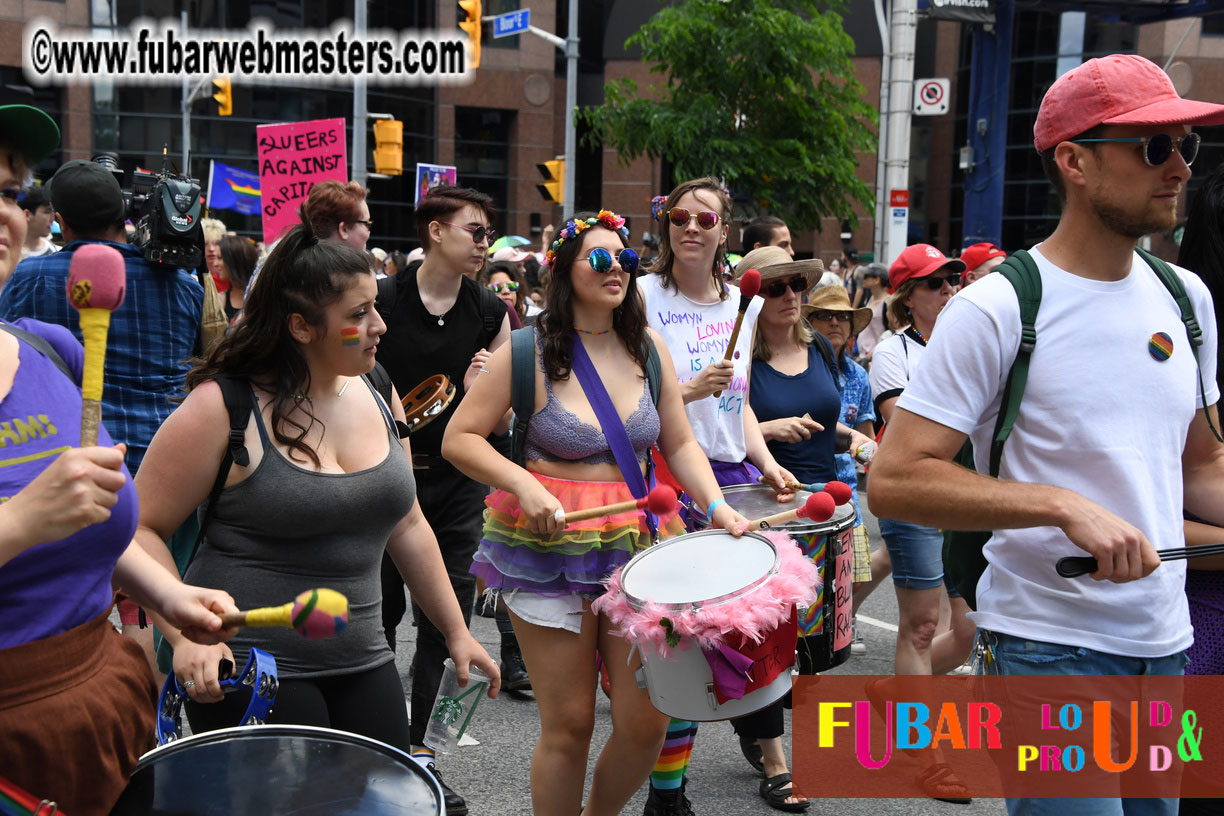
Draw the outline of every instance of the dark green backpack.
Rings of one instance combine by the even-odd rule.
[[[1012,284],[1018,296],[1022,331],[1020,346],[1005,383],[1000,411],[995,426],[990,455],[990,476],[998,478],[1004,445],[1014,427],[1026,385],[1030,360],[1037,339],[1035,324],[1042,297],[1042,287],[1040,273],[1028,252],[1021,250],[1006,258],[996,270]],[[958,590],[972,610],[977,608],[976,593],[977,584],[987,565],[983,550],[991,535],[991,531],[944,531],[943,566],[949,583]],[[1177,302],[1190,342],[1190,347],[1197,364],[1199,347],[1202,343],[1202,332],[1181,279],[1169,265],[1144,250],[1136,249]],[[967,440],[953,461],[970,469],[975,469],[972,444]],[[1200,395],[1205,395],[1200,368],[1199,375]],[[1214,424],[1212,430],[1218,440],[1224,442]]]

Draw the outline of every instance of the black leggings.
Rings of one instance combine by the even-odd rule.
[[[381,666],[358,673],[312,679],[282,678],[268,723],[318,726],[359,734],[382,742],[410,753],[409,730],[405,696],[395,662],[389,661]],[[220,703],[204,704],[187,701],[185,708],[193,734],[238,725],[250,698],[243,690],[226,695]]]

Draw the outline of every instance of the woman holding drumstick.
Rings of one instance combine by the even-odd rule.
[[[633,678],[639,659],[628,664],[629,643],[611,634],[607,620],[590,612],[590,601],[603,593],[602,579],[651,541],[641,513],[627,513],[567,526],[557,514],[633,499],[625,480],[641,474],[623,474],[608,444],[613,434],[627,435],[643,475],[649,448],[657,442],[678,480],[706,507],[711,507],[714,524],[738,534],[746,522],[726,504],[706,460],[687,423],[677,381],[663,376],[656,406],[645,373],[652,343],[664,371],[671,371],[671,358],[658,335],[647,328],[637,289],[637,255],[626,248],[627,233],[619,216],[604,210],[594,217],[579,216],[562,226],[546,257],[553,276],[546,307],[536,323],[535,408],[527,433],[525,470],[496,453],[485,439],[511,406],[511,343],[495,351],[447,428],[442,453],[472,479],[499,487],[489,498],[484,534],[472,568],[508,605],[540,709],[542,732],[532,760],[532,802],[537,816],[571,816],[579,808],[593,725],[597,649],[610,672],[613,732],[597,763],[585,814],[617,814],[645,779],[662,745],[668,718],[657,712]],[[612,428],[601,421],[580,379],[584,363],[590,365],[624,428]]]
[[[330,587],[348,596],[349,626],[334,639],[313,642],[285,629],[245,629],[230,642],[240,662],[252,646],[267,650],[277,659],[281,684],[270,722],[323,726],[358,733],[410,751],[408,721],[400,679],[380,622],[380,566],[384,549],[391,555],[421,606],[444,633],[462,684],[472,663],[492,677],[490,697],[499,687],[497,666],[470,635],[448,581],[434,535],[416,503],[408,440],[400,440],[392,419],[404,420],[398,397],[388,406],[365,378],[386,325],[375,310],[376,280],[363,251],[335,242],[319,240],[304,223],[289,230],[269,256],[245,306],[243,319],[188,376],[189,395],[156,434],[137,480],[141,511],[137,539],[148,551],[168,560],[164,539],[208,497],[229,442],[231,420],[217,377],[224,377],[249,387],[253,409],[242,443],[248,462],[231,446],[236,460],[205,523],[203,542],[186,573],[194,583],[227,589],[243,609],[276,605],[313,586]],[[174,649],[174,668],[190,695],[187,711],[194,732],[236,724],[241,703],[222,696],[217,678],[219,658],[233,658],[228,647],[195,647],[172,629],[164,631]]]

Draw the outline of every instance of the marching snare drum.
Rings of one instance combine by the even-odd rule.
[[[435,779],[408,755],[388,745],[356,734],[316,727],[284,725],[221,729],[181,739],[152,750],[141,758],[111,816],[232,816],[242,814],[326,813],[332,816],[443,816],[443,795]]]
[[[739,717],[768,706],[790,690],[796,639],[796,605],[812,603],[818,578],[814,565],[784,533],[746,534],[737,539],[723,530],[709,530],[671,538],[638,554],[608,580],[609,591],[594,604],[643,655],[637,679],[659,711],[681,720],[710,721]]]
[[[816,565],[821,577],[821,587],[815,604],[799,612],[800,662],[802,673],[820,672],[837,666],[849,659],[852,639],[853,529],[856,516],[852,502],[836,507],[834,516],[827,521],[815,522],[801,518],[778,526],[796,540],[802,550]],[[758,483],[723,487],[723,493],[729,505],[746,518],[755,519],[802,505],[810,493],[798,490],[793,503],[780,504],[772,487]]]

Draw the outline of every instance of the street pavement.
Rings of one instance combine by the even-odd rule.
[[[461,744],[456,752],[439,758],[438,765],[448,783],[467,799],[472,816],[531,816],[529,769],[532,752],[539,735],[539,721],[535,703],[502,693],[495,701],[484,698],[469,728],[472,744]],[[702,723],[689,772],[688,793],[698,816],[733,816],[777,813],[758,795],[759,776],[744,760],[729,722]],[[834,673],[883,675],[892,673],[897,607],[890,580],[886,579],[861,607],[858,622],[867,644],[867,654],[854,656]],[[1006,812],[1001,800],[976,800],[968,807],[924,799],[814,799],[808,815],[833,814],[840,816],[997,816]],[[603,693],[596,694],[596,725],[588,763],[587,786],[599,751],[610,735],[610,707]],[[398,632],[399,653],[396,660],[406,690],[410,687],[409,669],[415,637],[410,621],[404,621]],[[493,620],[474,616],[472,628],[476,637],[495,658],[498,654],[499,637]],[[641,815],[645,797],[644,787],[622,812],[631,816]],[[866,514],[873,549],[882,544],[875,519]],[[786,711],[786,742],[789,755],[792,712]],[[820,790],[808,794],[820,798]]]

